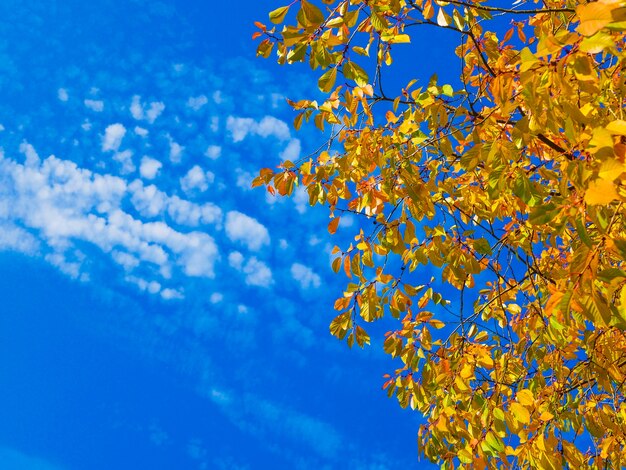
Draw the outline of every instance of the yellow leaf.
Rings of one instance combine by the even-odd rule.
[[[580,45],[580,50],[587,53],[594,54],[602,52],[605,49],[615,46],[615,43],[610,34],[607,34],[603,32],[598,32],[592,36],[584,39],[583,40]]]
[[[585,202],[590,205],[606,205],[618,198],[614,183],[604,179],[596,179],[590,183],[584,198]]]
[[[581,21],[578,31],[585,36],[591,36],[606,26],[610,29],[620,31],[624,29],[626,17],[626,9],[622,0],[601,0],[597,2],[591,2],[577,7],[576,11]]]
[[[626,169],[626,165],[620,161],[614,158],[610,158],[603,162],[602,163],[599,171],[599,175],[601,179],[609,181],[613,181],[619,177]]]
[[[463,365],[459,374],[463,379],[467,379],[473,376],[473,369],[471,365],[467,363]]]
[[[398,34],[394,36],[387,42],[394,43],[410,43],[410,36],[407,34]]]
[[[612,18],[611,9],[612,11],[612,6],[602,2],[593,2],[580,5],[575,9],[580,21],[578,28],[578,32],[585,36],[591,36],[593,35],[611,22]]]
[[[513,415],[517,421],[521,423],[526,424],[530,423],[530,414],[528,410],[522,405],[518,403],[512,403],[510,406],[510,410]]]
[[[269,17],[271,22],[277,24],[282,23],[289,9],[289,6],[284,6],[276,9],[269,13]]]
[[[618,135],[626,136],[626,121],[622,120],[617,120],[609,123],[606,127],[606,128],[611,134]]]
[[[522,389],[524,390],[521,390],[517,393],[516,398],[522,405],[530,406],[534,404],[534,398],[533,394],[530,390],[526,389]]]

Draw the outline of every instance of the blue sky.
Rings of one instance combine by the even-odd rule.
[[[377,346],[351,351],[328,334],[333,302],[345,282],[330,271],[330,251],[335,241],[326,235],[327,212],[309,208],[303,192],[288,200],[275,199],[249,186],[259,167],[276,165],[282,158],[294,159],[318,147],[323,136],[310,129],[295,134],[285,99],[310,96],[317,78],[302,67],[281,69],[267,61],[254,60],[253,23],[279,4],[254,1],[226,2],[122,0],[6,1],[0,3],[0,273],[0,469],[180,469],[346,468],[365,469],[427,468],[416,460],[417,414],[402,410],[381,391],[382,375],[395,367]],[[409,54],[399,56],[400,67],[426,80],[450,49],[431,38],[419,61]],[[437,68],[442,76],[455,76],[456,61]],[[342,216],[344,233],[359,222]]]

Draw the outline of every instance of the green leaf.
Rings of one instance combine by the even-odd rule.
[[[369,82],[369,78],[366,72],[360,66],[353,62],[345,62],[343,69],[344,76],[349,79],[354,80],[358,86],[365,86]]]
[[[626,260],[626,239],[620,238],[616,238],[612,240],[614,244],[617,249],[622,257],[622,259]]]
[[[504,444],[500,438],[492,431],[490,431],[486,433],[485,439],[490,448],[494,450],[499,453],[504,451]]]
[[[480,238],[475,240],[474,239],[473,246],[474,248],[479,254],[484,255],[490,255],[493,253],[490,245],[488,241],[484,238]]]
[[[288,12],[289,8],[289,6],[284,6],[276,9],[269,13],[269,17],[271,22],[275,24],[278,24],[283,22],[285,17]]]
[[[582,242],[589,247],[592,247],[593,243],[587,231],[585,226],[581,220],[577,219],[575,223],[576,225],[576,231]]]
[[[626,278],[626,271],[616,268],[609,268],[602,271],[598,274],[598,279],[604,281],[609,282],[617,278]]]
[[[547,204],[542,204],[535,207],[533,209],[529,216],[529,222],[534,225],[539,225],[546,224],[552,221],[558,214],[561,210],[553,203],[549,203]]]

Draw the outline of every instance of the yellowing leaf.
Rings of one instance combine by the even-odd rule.
[[[346,62],[343,68],[343,72],[346,78],[354,80],[359,86],[364,86],[369,82],[369,78],[366,72],[360,66],[353,62]]]
[[[596,179],[590,183],[588,188],[585,193],[584,199],[587,204],[592,205],[605,205],[610,203],[617,199],[618,197],[615,187],[612,181],[610,181],[603,179]]]
[[[460,450],[457,454],[457,456],[462,463],[471,464],[473,461],[473,456],[471,451],[465,448]]]
[[[488,431],[485,437],[485,440],[489,446],[490,447],[497,452],[503,452],[505,448],[504,444],[500,438],[492,431]]]
[[[284,6],[276,9],[269,13],[269,17],[271,22],[277,24],[282,23],[289,9],[289,6]]]
[[[583,39],[580,46],[580,50],[587,53],[594,54],[602,52],[605,49],[615,46],[615,42],[610,35],[603,32],[598,32],[592,36]]]
[[[337,68],[332,68],[327,71],[319,78],[318,83],[320,90],[327,93],[331,91],[335,83],[337,75]]]
[[[388,25],[386,19],[381,15],[374,10],[372,10],[372,14],[370,20],[372,25],[377,31],[382,32],[387,29]]]
[[[321,24],[324,20],[324,15],[318,7],[311,3],[306,0],[301,0],[301,7],[305,18],[310,25],[317,26]]]
[[[342,258],[339,256],[332,261],[332,270],[336,273],[338,273],[341,267]]]

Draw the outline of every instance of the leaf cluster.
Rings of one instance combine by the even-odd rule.
[[[404,406],[421,411],[427,420],[418,433],[420,453],[445,468],[619,468],[626,465],[626,334],[626,177],[625,54],[626,4],[617,0],[587,3],[576,0],[553,0],[504,8],[486,1],[392,0],[297,0],[270,13],[271,26],[258,23],[258,54],[267,58],[275,51],[279,63],[307,62],[318,73],[323,102],[307,99],[290,102],[296,113],[295,128],[309,121],[322,130],[330,126],[329,146],[300,160],[262,171],[253,184],[290,196],[298,184],[306,189],[311,204],[327,205],[330,214],[329,233],[337,232],[342,214],[356,214],[365,220],[349,247],[335,248],[332,268],[350,278],[344,294],[334,303],[337,314],[330,327],[331,333],[349,344],[369,345],[368,324],[387,316],[396,319],[396,329],[387,333],[383,348],[400,366],[386,377],[384,388]],[[455,53],[463,63],[458,85],[440,84],[435,76],[422,87],[409,77],[399,96],[388,96],[383,85],[385,74],[393,70],[392,49],[415,39],[415,27],[455,30],[460,41]],[[428,269],[439,273],[426,283]]]

